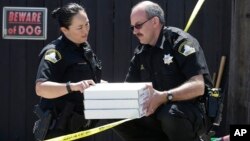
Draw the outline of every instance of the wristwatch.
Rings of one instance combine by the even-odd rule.
[[[167,93],[167,102],[171,102],[173,98],[173,94],[168,92]]]
[[[66,84],[66,88],[68,92],[69,93],[67,94],[72,93],[72,88],[71,90],[70,83],[72,82],[68,81]]]

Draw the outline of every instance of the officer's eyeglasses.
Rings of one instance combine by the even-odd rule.
[[[152,17],[147,20],[139,24],[137,24],[133,26],[131,24],[131,27],[130,27],[133,32],[135,28],[137,29],[141,29],[146,22],[150,21],[153,17]]]

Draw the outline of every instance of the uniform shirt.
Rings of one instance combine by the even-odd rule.
[[[96,58],[91,49],[90,45],[87,43],[83,43],[79,47],[64,36],[61,36],[56,40],[49,44],[41,51],[40,56],[41,61],[38,70],[36,81],[49,81],[61,83],[65,83],[69,81],[73,82],[77,82],[83,80],[92,79],[96,82],[100,81],[99,75],[101,67],[100,62]],[[52,99],[47,99],[43,98],[41,103],[41,107],[48,109],[53,108],[51,107],[56,106],[56,109],[60,111],[63,107],[64,103],[67,101],[77,104],[78,109],[74,110],[82,114],[83,110],[82,101],[83,103],[83,93],[82,95],[79,90],[78,92],[73,92],[58,98]],[[95,65],[91,67],[90,60]],[[86,54],[90,59],[91,60],[86,59],[86,58]],[[92,67],[96,67],[94,72]]]
[[[209,74],[208,69],[202,49],[199,44],[197,40],[187,33],[177,28],[171,27],[164,27],[161,32],[157,42],[155,46],[151,46],[147,44],[141,44],[135,49],[135,53],[131,61],[129,70],[125,81],[130,82],[152,82],[155,89],[160,90],[168,90],[175,87],[179,86],[193,76],[201,74],[205,75],[205,80]]]

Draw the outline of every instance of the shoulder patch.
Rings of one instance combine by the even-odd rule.
[[[45,56],[45,60],[49,61],[53,63],[55,63],[62,59],[62,57],[60,53],[55,49],[50,49],[46,51]]]
[[[185,56],[188,56],[196,52],[195,48],[194,48],[192,43],[190,42],[186,42],[188,41],[184,42],[178,47],[178,52]]]

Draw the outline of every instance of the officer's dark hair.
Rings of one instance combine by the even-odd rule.
[[[76,3],[69,3],[67,4],[62,7],[57,8],[54,10],[53,10],[51,14],[53,18],[57,19],[60,27],[64,27],[68,29],[68,28],[71,24],[73,16],[75,16],[79,11],[83,11],[86,12],[84,8],[80,5]]]
[[[133,7],[132,9],[133,9],[137,6],[144,2],[148,4],[145,5],[145,11],[147,15],[148,20],[149,19],[153,17],[158,17],[160,22],[160,23],[164,25],[165,23],[165,19],[164,14],[165,16],[163,9],[156,3],[149,1],[143,1],[141,2],[140,2]]]

